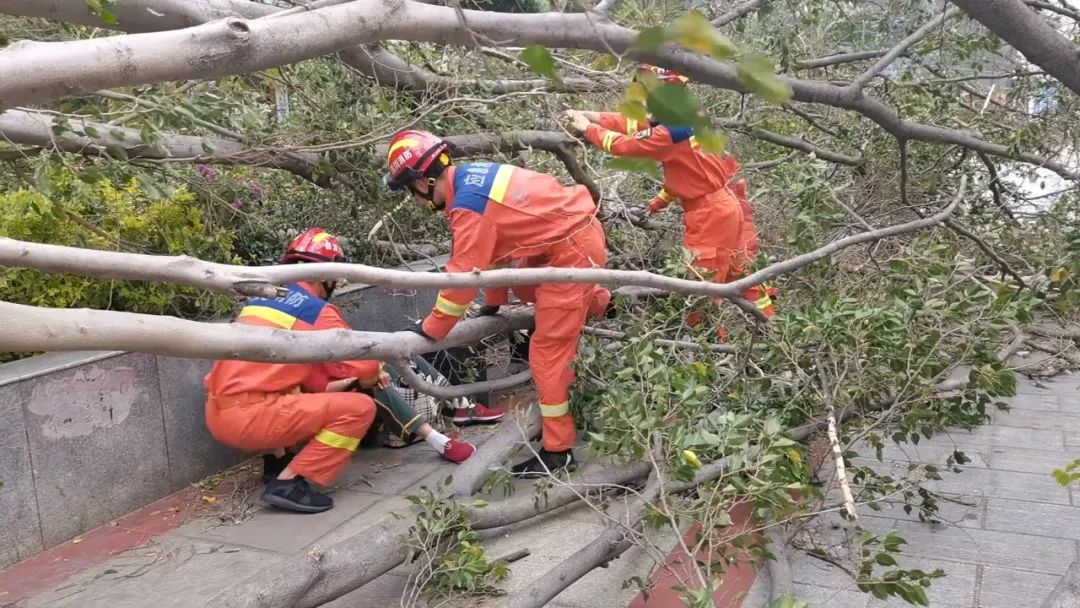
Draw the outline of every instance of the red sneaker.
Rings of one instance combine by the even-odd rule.
[[[466,442],[457,441],[450,439],[446,444],[442,453],[440,454],[442,458],[455,463],[460,463],[465,461],[475,452],[476,448],[472,445]]]
[[[593,293],[592,299],[589,307],[588,316],[592,318],[601,319],[606,317],[609,311],[609,307],[612,297],[611,292],[604,288],[596,288]]]
[[[455,425],[460,426],[465,426],[473,424],[488,424],[496,422],[502,419],[506,413],[505,409],[491,408],[478,403],[471,407],[460,407],[455,409],[452,420]]]

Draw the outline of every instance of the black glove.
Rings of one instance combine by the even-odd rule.
[[[485,305],[480,308],[477,315],[481,317],[486,316],[492,316],[498,314],[500,307],[499,305],[489,306],[491,305]]]
[[[429,335],[424,331],[421,323],[417,321],[417,323],[407,328],[405,330],[419,335],[430,341],[437,341],[436,339]]]

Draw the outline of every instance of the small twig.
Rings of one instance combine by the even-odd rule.
[[[845,511],[849,520],[853,521],[858,519],[854,499],[847,476],[842,449],[840,445],[837,428],[836,412],[833,400],[832,390],[826,378],[824,371],[824,362],[819,352],[816,356],[816,370],[822,390],[822,395],[826,409],[827,423],[827,433],[835,460],[836,474],[844,501]]]

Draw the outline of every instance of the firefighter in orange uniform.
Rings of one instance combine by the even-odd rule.
[[[332,498],[311,488],[308,480],[327,486],[343,469],[376,417],[376,404],[370,396],[352,391],[356,387],[386,389],[391,382],[380,361],[350,361],[326,363],[286,364],[223,360],[217,361],[203,382],[207,390],[206,415],[209,432],[224,444],[247,451],[274,452],[264,457],[265,501],[280,508],[305,513],[323,512],[333,507]],[[295,331],[350,329],[337,307],[326,302],[336,287],[335,282],[289,284],[287,293],[277,298],[251,298],[236,318],[235,323]],[[287,247],[281,263],[307,263],[332,262],[344,255],[337,240],[319,228],[312,228],[292,241]],[[467,459],[474,447],[443,437],[425,424],[424,438],[442,438],[437,449],[444,458],[457,461]],[[306,446],[290,459],[284,448],[306,441]]]
[[[583,186],[565,187],[553,177],[509,165],[489,163],[451,164],[451,145],[428,132],[408,129],[393,136],[388,150],[386,183],[393,191],[408,189],[420,203],[447,215],[453,238],[452,255],[445,268],[450,272],[484,270],[513,263],[520,267],[603,267],[606,262],[605,237],[589,193]],[[516,475],[534,477],[575,466],[572,450],[575,440],[575,429],[568,402],[568,390],[575,377],[571,365],[587,315],[604,315],[612,295],[605,289],[587,284],[545,284],[528,288],[514,287],[515,294],[523,301],[535,303],[535,330],[529,349],[530,366],[538,390],[543,424],[543,446],[537,456],[513,467]],[[432,312],[413,330],[433,340],[443,339],[464,314],[478,292],[476,288],[441,289]],[[487,289],[481,314],[495,314],[507,298],[506,288]]]
[[[568,116],[574,129],[584,134],[590,143],[614,155],[655,159],[664,167],[664,187],[644,210],[648,214],[660,212],[676,200],[681,202],[684,212],[684,247],[695,252],[694,266],[710,274],[713,282],[728,282],[740,277],[757,249],[757,231],[753,221],[753,212],[747,199],[745,180],[729,183],[739,169],[734,157],[702,152],[691,127],[670,126],[651,121],[647,126],[617,113],[569,111]],[[771,299],[762,286],[753,286],[742,294],[770,317],[775,315]],[[684,86],[689,79],[673,71],[651,66],[642,66],[642,70],[652,71],[663,83]],[[687,318],[688,324],[700,323],[702,313],[697,311]]]

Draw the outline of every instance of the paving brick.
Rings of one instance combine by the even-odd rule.
[[[349,465],[335,481],[335,487],[359,490],[389,495],[395,495],[412,486],[421,479],[431,475],[434,469],[441,473],[440,480],[453,473],[455,465],[443,460],[422,441],[412,446],[396,449],[383,448],[373,449],[361,449],[354,455]]]
[[[39,595],[26,601],[25,608],[54,608],[58,606],[77,606],[81,608],[115,608],[119,607],[190,608],[203,605],[222,589],[246,578],[280,560],[281,556],[252,549],[178,538],[166,538],[150,546],[129,551],[64,583],[51,592]]]
[[[922,441],[918,444],[910,444],[898,445],[890,443],[883,448],[883,458],[887,460],[932,464],[943,468],[947,460],[956,451],[963,452],[964,456],[971,461],[962,466],[980,468],[988,468],[986,454],[990,451],[990,447],[974,442],[959,443],[952,440],[967,437],[939,435],[927,440]],[[872,455],[872,450],[859,452],[865,455]]]
[[[403,497],[382,497],[382,499],[368,507],[362,512],[358,514],[353,513],[350,517],[339,525],[327,531],[321,536],[309,543],[321,547],[325,547],[361,533],[372,526],[382,522],[395,520],[399,517],[412,519],[413,515],[411,510],[413,505]]]
[[[979,497],[983,496],[1067,505],[1070,504],[1069,491],[1047,475],[994,470],[967,469],[960,473],[944,475],[942,481],[928,481],[923,485],[928,489],[962,496]]]
[[[1067,539],[1080,540],[1080,507],[1028,502],[993,498],[988,500],[985,528],[989,529]]]
[[[1053,383],[1046,381],[1036,383],[1036,381],[1023,377],[1018,378],[1016,390],[1019,395],[1049,395],[1054,393],[1054,387]]]
[[[968,431],[962,430],[951,430],[950,434],[954,440],[964,443],[980,443],[995,446],[1015,447],[1037,449],[1046,449],[1061,448],[1065,445],[1062,430],[1045,430],[1018,428],[1003,426],[984,425]]]
[[[992,567],[984,567],[980,588],[979,608],[1039,608],[1061,577],[1056,575],[1037,573],[1006,568]]]
[[[872,597],[856,589],[853,584],[849,587],[837,589],[801,584],[794,584],[794,592],[797,598],[805,602],[812,608],[826,607],[831,608],[865,608]]]
[[[975,598],[977,571],[977,565],[905,556],[898,556],[898,566],[907,569],[919,569],[929,572],[939,568],[945,572],[944,577],[933,580],[927,591],[930,606],[937,608],[969,608],[974,604]],[[872,597],[868,608],[910,608],[911,604],[906,603],[903,599],[894,596],[882,601]]]
[[[31,455],[23,413],[22,404],[26,396],[27,383],[17,383],[0,389],[0,448],[0,480],[4,484],[0,492],[0,569],[43,551],[43,547],[37,501],[31,464]],[[5,602],[0,593],[0,606]]]
[[[1032,542],[1032,537],[1014,533],[943,526],[936,526],[907,522],[896,522],[896,530],[908,541],[903,550],[909,555],[992,566],[1018,568],[1050,574],[1062,574],[1076,557],[1075,540],[1039,537],[1037,542]]]
[[[997,426],[1004,426],[1044,430],[1058,430],[1068,433],[1080,433],[1080,413],[1015,409],[1005,412],[998,411],[992,415],[992,425]]]
[[[1070,413],[1080,413],[1080,393],[1075,394],[1060,394],[1056,397],[1060,411]]]
[[[1047,390],[1036,394],[1024,393],[1019,393],[1015,396],[1008,399],[1007,402],[1012,409],[1034,410],[1047,411],[1060,411],[1058,398]]]
[[[302,525],[296,525],[298,515],[268,506],[255,513],[254,517],[234,525],[222,525],[205,520],[188,523],[177,530],[177,534],[202,540],[250,547],[287,555],[295,553],[386,497],[377,494],[347,490],[336,490],[332,495],[336,507],[323,513],[304,515]]]
[[[1038,450],[995,446],[989,450],[990,467],[998,470],[1024,472],[1048,476],[1052,474],[1052,470],[1060,468],[1075,459],[1080,458],[1080,449],[1075,448],[1062,450]]]

